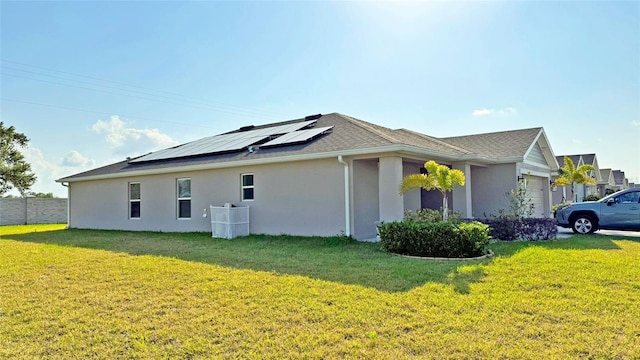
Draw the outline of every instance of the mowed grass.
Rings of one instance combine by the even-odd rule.
[[[390,256],[379,250],[379,244],[358,243],[342,238],[310,238],[255,236],[233,240],[211,239],[208,234],[178,234],[80,230],[63,230],[64,226],[30,226],[0,227],[0,358],[381,358],[385,359],[420,358],[527,358],[536,359],[571,358],[640,359],[640,242],[630,238],[586,236],[548,242],[491,244],[495,258],[479,261],[429,261]]]

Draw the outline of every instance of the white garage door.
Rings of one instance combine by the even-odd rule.
[[[531,202],[534,206],[534,211],[531,217],[544,217],[544,186],[546,178],[539,177],[535,176],[526,176],[527,182],[527,195],[531,200]]]

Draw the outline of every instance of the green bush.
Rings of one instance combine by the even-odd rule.
[[[589,194],[591,195],[587,195],[584,199],[584,201],[596,201],[600,200],[600,197],[596,194]]]
[[[420,222],[406,220],[397,222],[385,223],[378,226],[382,247],[386,252],[407,255],[429,257],[464,258],[481,256],[486,253],[490,239],[488,226],[478,222],[463,223],[445,222]]]
[[[414,211],[406,210],[404,214],[404,219],[409,221],[422,222],[441,222],[443,218],[442,213],[442,209],[438,210],[425,208]],[[462,220],[462,216],[460,213],[449,210],[448,221],[454,221],[454,222]]]

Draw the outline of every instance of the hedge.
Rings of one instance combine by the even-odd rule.
[[[380,224],[378,228],[382,247],[387,252],[405,255],[429,257],[462,258],[476,257],[486,254],[487,249],[490,239],[488,226],[478,222],[461,223],[447,222],[431,222],[398,221]]]
[[[490,236],[495,239],[510,241],[515,240],[526,240],[530,241],[539,240],[548,240],[556,237],[557,233],[557,223],[555,219],[547,218],[497,218],[493,219],[486,219],[476,220],[490,226]]]

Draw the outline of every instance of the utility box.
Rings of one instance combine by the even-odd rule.
[[[210,205],[210,212],[212,228],[212,237],[219,238],[232,239],[236,237],[249,235],[249,207],[237,207],[228,203],[221,207]]]

